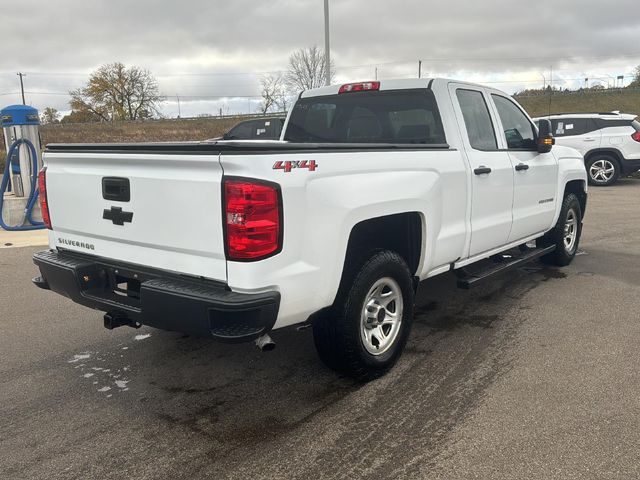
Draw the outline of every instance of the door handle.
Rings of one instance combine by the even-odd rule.
[[[516,164],[515,169],[517,171],[525,171],[529,169],[530,168],[528,164],[521,163],[517,165]]]
[[[488,174],[492,172],[491,168],[483,166],[479,166],[481,167],[474,169],[474,174],[477,175]]]
[[[584,141],[587,142],[593,142],[597,140],[594,138],[585,138]]]
[[[102,194],[104,199],[106,200],[122,202],[129,202],[131,197],[130,190],[130,182],[128,178],[116,177],[102,177]]]

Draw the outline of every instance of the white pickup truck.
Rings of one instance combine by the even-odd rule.
[[[577,251],[587,196],[587,179],[582,156],[570,147],[554,147],[549,122],[542,119],[538,130],[521,107],[506,94],[487,87],[442,79],[416,79],[357,83],[303,91],[287,118],[281,141],[120,144],[48,144],[40,181],[43,214],[50,230],[50,249],[33,255],[41,274],[33,283],[63,295],[76,302],[105,312],[105,327],[144,325],[232,342],[254,340],[265,348],[272,345],[268,332],[298,324],[312,325],[318,353],[327,366],[360,379],[376,378],[390,368],[401,354],[411,328],[415,290],[421,280],[454,270],[459,274],[459,286],[464,288],[505,269],[538,258],[557,265],[568,265]],[[519,249],[509,260],[486,262],[511,249]]]

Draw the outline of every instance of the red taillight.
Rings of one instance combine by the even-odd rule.
[[[355,92],[362,91],[375,91],[379,90],[380,86],[380,82],[376,81],[369,82],[365,82],[346,84],[341,86],[338,93],[340,94],[345,93]]]
[[[636,142],[640,142],[640,131],[637,132],[636,132],[632,135],[632,139],[636,141]]]
[[[39,172],[38,179],[39,198],[40,200],[41,212],[44,224],[46,228],[51,230],[52,228],[48,204],[46,186],[46,167]]]
[[[224,184],[226,239],[227,259],[232,260],[256,260],[267,257],[279,251],[281,247],[281,209],[278,189],[273,185],[242,180],[233,180],[227,179]]]

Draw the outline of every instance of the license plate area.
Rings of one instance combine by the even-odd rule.
[[[155,277],[136,271],[124,268],[98,264],[95,264],[90,267],[82,271],[78,271],[78,278],[80,282],[83,295],[139,310],[141,305],[140,296],[141,283]]]

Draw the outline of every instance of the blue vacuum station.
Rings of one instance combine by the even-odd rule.
[[[0,120],[3,131],[7,155],[2,180],[0,184],[0,228],[13,231],[20,230],[34,230],[44,228],[38,200],[38,174],[42,166],[39,130],[40,121],[37,109],[24,105],[13,105],[0,110]]]

